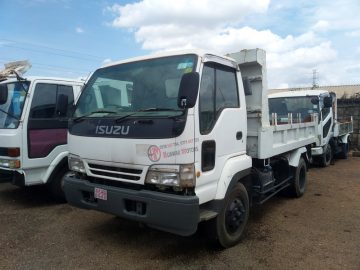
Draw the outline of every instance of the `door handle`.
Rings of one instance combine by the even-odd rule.
[[[241,140],[243,135],[242,132],[243,131],[240,131],[236,133],[236,138],[237,140]]]

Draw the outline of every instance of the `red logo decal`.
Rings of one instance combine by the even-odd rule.
[[[155,145],[151,145],[148,149],[148,156],[151,161],[156,162],[160,160],[161,156],[161,151],[159,147]]]

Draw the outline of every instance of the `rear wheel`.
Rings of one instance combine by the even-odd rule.
[[[224,204],[220,212],[216,218],[211,221],[211,227],[213,236],[222,247],[227,248],[236,245],[240,241],[247,223],[249,216],[249,199],[247,191],[243,184],[239,183],[229,192],[231,193],[226,196]]]
[[[302,197],[305,192],[307,184],[307,168],[305,160],[301,157],[299,161],[298,167],[294,168],[294,177],[291,183],[291,184],[286,191],[287,195],[291,196],[292,197]]]

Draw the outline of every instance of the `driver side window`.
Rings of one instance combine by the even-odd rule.
[[[330,108],[323,108],[321,111],[323,121],[327,116],[328,116],[330,112]]]
[[[236,77],[236,69],[214,63],[206,63],[203,69],[200,87],[199,106],[200,134],[206,134],[210,133],[218,118],[224,109],[229,108],[239,108],[238,87]]]

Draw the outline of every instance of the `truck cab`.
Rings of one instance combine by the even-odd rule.
[[[297,197],[303,196],[306,186],[306,162],[307,146],[315,141],[315,121],[280,127],[270,126],[268,111],[265,52],[259,49],[243,51],[226,56],[195,50],[150,55],[109,64],[95,71],[84,87],[69,125],[69,168],[75,174],[65,177],[64,188],[67,200],[73,206],[101,211],[146,224],[150,227],[181,235],[191,235],[196,231],[199,222],[206,222],[211,228],[212,235],[226,248],[240,241],[249,216],[249,208],[252,203],[262,203],[281,191],[287,191]]]
[[[64,198],[59,181],[67,171],[67,121],[72,107],[80,92],[83,82],[69,79],[40,77],[28,77],[24,79],[10,77],[0,83],[0,171],[1,179],[9,181],[18,186],[26,186],[42,184],[48,184],[55,198]],[[66,100],[66,106],[62,108],[58,107],[56,102],[60,99]]]

